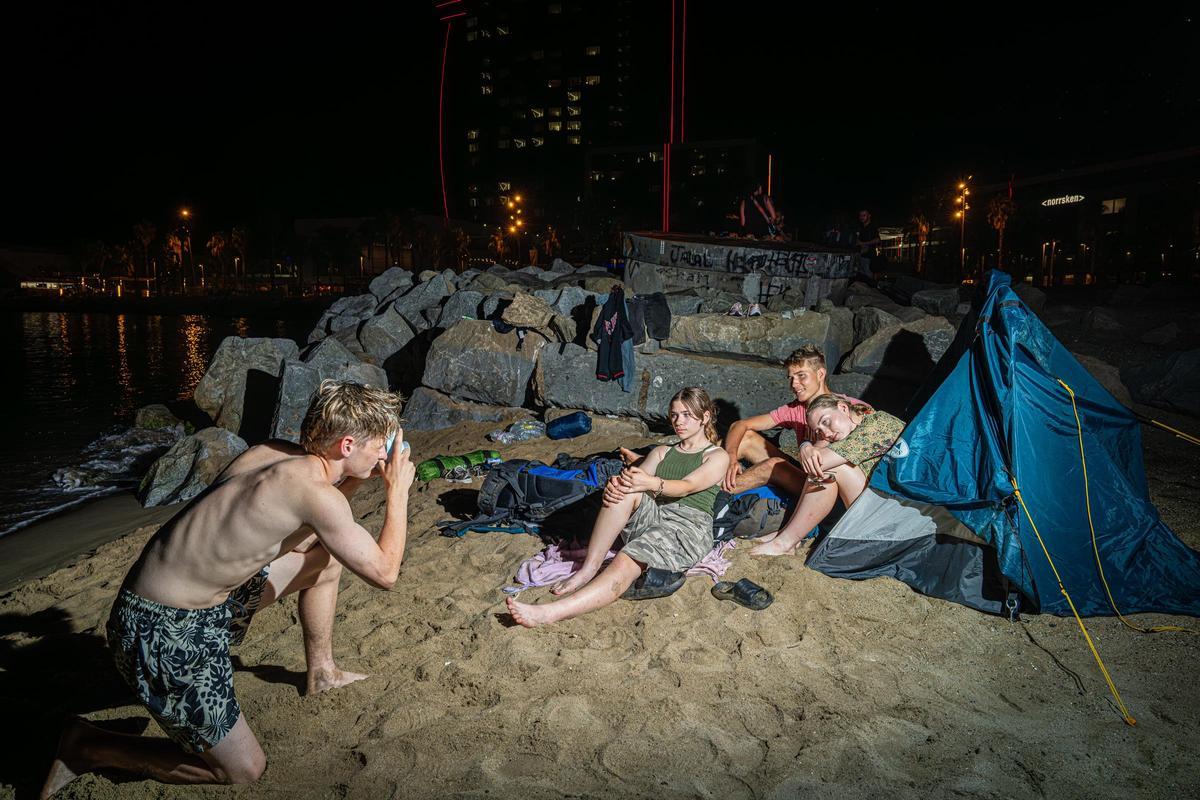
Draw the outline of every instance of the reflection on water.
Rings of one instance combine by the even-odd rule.
[[[30,493],[51,485],[51,477],[58,468],[78,463],[82,449],[116,425],[128,425],[139,407],[152,403],[168,403],[190,397],[223,337],[231,335],[285,337],[303,341],[314,319],[286,320],[246,318],[215,318],[202,315],[168,316],[129,314],[34,313],[0,312],[6,346],[0,349],[0,372],[5,378],[5,414],[0,414],[0,531],[11,510],[26,504]]]

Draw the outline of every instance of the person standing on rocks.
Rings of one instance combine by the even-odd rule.
[[[41,795],[47,798],[82,773],[110,769],[170,783],[248,783],[259,779],[267,760],[234,695],[230,645],[240,643],[255,612],[285,596],[299,591],[299,615],[307,663],[307,692],[312,695],[369,677],[340,669],[334,662],[331,637],[342,564],[374,586],[389,590],[397,579],[406,544],[408,494],[415,472],[399,430],[400,395],[355,384],[327,380],[319,387],[301,427],[300,447],[277,440],[253,447],[232,462],[209,489],[162,526],[148,543],[125,579],[106,626],[118,673],[171,739],[131,736],[100,729],[77,718],[68,723]],[[349,500],[363,480],[378,472],[386,485],[387,507],[378,542],[355,521]]]
[[[806,419],[806,403],[813,398],[831,391],[826,383],[827,373],[825,358],[819,347],[807,344],[792,353],[785,361],[788,383],[796,399],[768,413],[737,421],[732,424],[723,445],[729,457],[729,465],[721,487],[731,495],[768,485],[782,494],[797,498],[804,492],[808,476],[820,476],[819,461]],[[759,433],[777,427],[793,430],[798,438],[797,450],[787,454]],[[747,468],[742,467],[742,459],[752,464]]]

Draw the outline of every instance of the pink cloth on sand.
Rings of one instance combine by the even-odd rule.
[[[521,564],[516,574],[516,582],[520,585],[503,588],[505,592],[512,594],[531,588],[554,584],[571,576],[580,569],[587,553],[586,547],[566,548],[559,545],[552,545]],[[719,544],[687,572],[687,576],[708,575],[715,583],[732,565],[724,554],[735,546],[735,542],[727,541]],[[605,558],[605,564],[615,556],[617,551],[610,549]]]

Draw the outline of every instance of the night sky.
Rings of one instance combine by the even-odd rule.
[[[317,14],[293,5],[265,9],[214,4],[103,8],[53,4],[4,13],[5,139],[0,244],[70,246],[86,238],[122,239],[142,217],[160,223],[183,203],[195,208],[203,229],[298,216],[357,216],[392,209],[440,210],[436,165],[436,94],[441,38],[427,3],[407,0],[368,12],[329,7]],[[996,180],[1200,143],[1200,50],[1196,22],[1187,6],[1141,3],[1110,10],[1080,5],[959,4],[957,12],[851,6],[796,13],[795,3],[710,3],[691,1],[688,38],[688,139],[758,137],[780,156],[783,204],[804,215],[867,204],[902,215],[913,192],[968,171]]]

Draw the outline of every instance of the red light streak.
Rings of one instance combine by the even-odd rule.
[[[440,88],[439,92],[438,125],[439,138],[438,149],[439,167],[443,200],[444,219],[449,220],[448,201],[444,165],[444,154],[443,150],[444,144],[444,90],[446,61],[450,31],[452,23],[447,23],[443,51]]]
[[[683,0],[682,15],[682,34],[680,60],[680,115],[679,138],[681,144],[685,139],[685,106],[686,94],[685,90],[686,78],[686,38],[687,16],[687,0]]]
[[[437,3],[434,6],[435,9],[461,2],[463,0],[444,0],[443,2]]]
[[[450,20],[457,17],[466,16],[466,11],[449,15],[445,17],[440,18],[439,21],[445,21]]]

